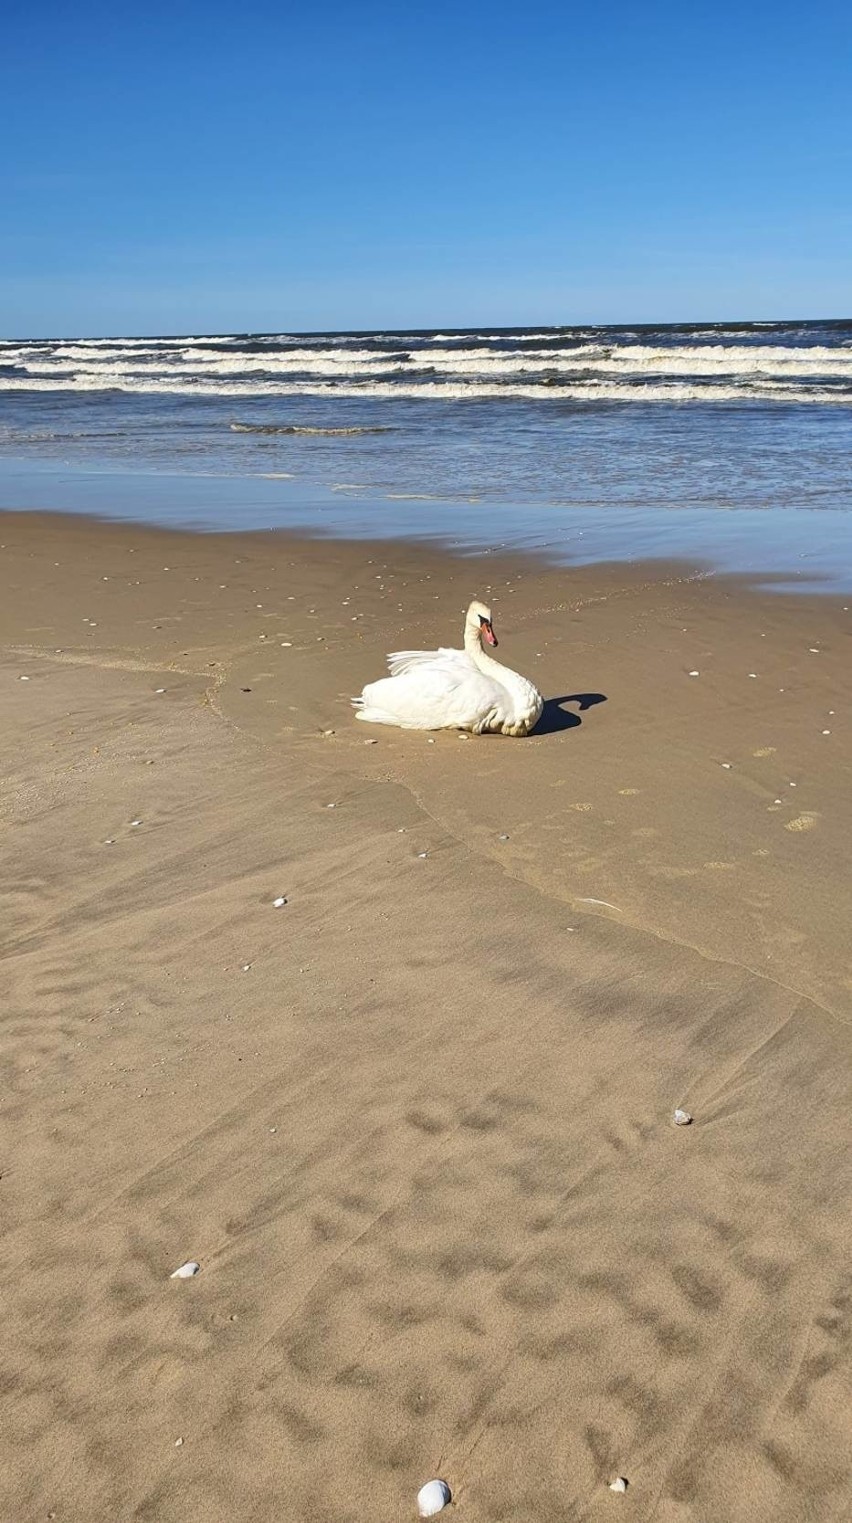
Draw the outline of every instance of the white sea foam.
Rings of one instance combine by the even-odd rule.
[[[591,378],[641,375],[705,378],[751,377],[852,379],[852,347],[714,344],[667,346],[594,342],[558,348],[491,349],[482,347],[450,349],[432,345],[406,351],[404,344],[386,352],[373,348],[300,346],[263,352],[213,349],[195,341],[171,341],[169,350],[104,348],[97,352],[84,345],[22,346],[4,351],[2,363],[27,368],[25,376],[3,378],[4,387],[30,379],[70,383],[79,390],[89,377],[101,380],[105,387],[124,380],[179,379],[187,385],[230,377],[253,377],[357,378],[437,372],[443,377],[470,376],[488,380],[539,374],[576,379],[578,370]]]
[[[561,401],[653,403],[770,401],[777,403],[826,403],[852,405],[852,391],[827,393],[818,387],[796,386],[780,387],[780,382],[698,385],[675,380],[667,384],[651,381],[640,384],[592,379],[572,384],[498,383],[483,381],[424,381],[413,385],[400,382],[307,381],[298,383],[268,379],[242,382],[220,378],[204,381],[169,378],[108,377],[92,374],[67,377],[59,388],[56,380],[45,377],[0,378],[0,392],[49,392],[59,390],[71,394],[111,390],[141,395],[264,397],[370,398],[444,401],[526,399],[542,402]]]
[[[786,403],[852,403],[852,338],[841,328],[810,330],[794,326],[766,331],[754,342],[754,329],[733,325],[729,329],[654,330],[609,329],[533,330],[512,333],[340,334],[78,339],[0,344],[0,382],[0,392],[53,392],[73,395],[95,392],[194,397],[318,397],[449,401],[523,398],[536,401],[643,402],[732,402],[752,400]]]

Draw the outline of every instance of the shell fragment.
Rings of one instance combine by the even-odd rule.
[[[200,1264],[196,1261],[188,1261],[183,1264],[171,1274],[170,1278],[187,1279],[193,1277],[200,1272]]]
[[[628,1485],[626,1478],[619,1476],[614,1479],[609,1485],[610,1492],[618,1493],[625,1493]]]
[[[421,1518],[428,1518],[434,1516],[451,1502],[451,1492],[449,1486],[444,1480],[436,1479],[425,1484],[418,1493],[417,1499],[418,1511]]]
[[[673,1118],[673,1123],[678,1126],[687,1126],[691,1124],[693,1119],[691,1114],[683,1109],[679,1108],[674,1111]]]

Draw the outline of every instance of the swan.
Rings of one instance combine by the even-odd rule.
[[[442,648],[431,651],[404,651],[390,654],[387,659],[390,675],[365,686],[361,696],[352,700],[358,720],[410,729],[428,730],[451,728],[477,733],[495,732],[513,736],[526,736],[534,727],[542,713],[544,698],[531,682],[488,656],[483,648],[483,639],[492,648],[499,644],[493,630],[490,608],[474,600],[467,610],[464,628],[464,651]]]

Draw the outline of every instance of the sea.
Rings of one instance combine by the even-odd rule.
[[[288,333],[0,341],[0,508],[46,509],[212,530],[287,528],[323,535],[418,538],[480,553],[497,547],[528,550],[564,563],[663,557],[709,571],[743,571],[775,587],[852,591],[852,320],[376,332]]]

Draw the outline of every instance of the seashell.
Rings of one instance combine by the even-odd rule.
[[[364,744],[370,746],[375,745],[378,743],[376,739],[369,739],[365,741],[364,740]]]
[[[20,675],[19,680],[23,682],[27,682],[31,680],[29,676],[25,675]]]
[[[141,819],[135,819],[130,822],[131,827],[139,827],[143,823]]]
[[[693,670],[689,672],[689,677],[698,677],[700,674],[698,670]]]
[[[188,1279],[196,1275],[200,1270],[200,1264],[195,1261],[188,1261],[183,1264],[170,1275],[170,1278]]]
[[[687,1126],[692,1124],[693,1117],[690,1113],[678,1107],[673,1114],[673,1123],[678,1126]]]
[[[273,900],[273,907],[282,907],[287,904],[287,900],[285,896],[280,896]]]
[[[423,851],[416,854],[419,859],[426,859],[428,856],[428,852]]]
[[[502,834],[498,837],[500,841],[509,841],[509,834]]]
[[[451,1492],[447,1483],[441,1479],[435,1479],[425,1484],[418,1493],[417,1498],[418,1511],[421,1518],[433,1517],[451,1502]]]
[[[159,695],[165,693],[167,689],[163,688],[159,688],[155,690],[155,693]]]
[[[608,1485],[611,1492],[618,1493],[622,1493],[626,1492],[628,1485],[626,1478],[619,1476]]]

